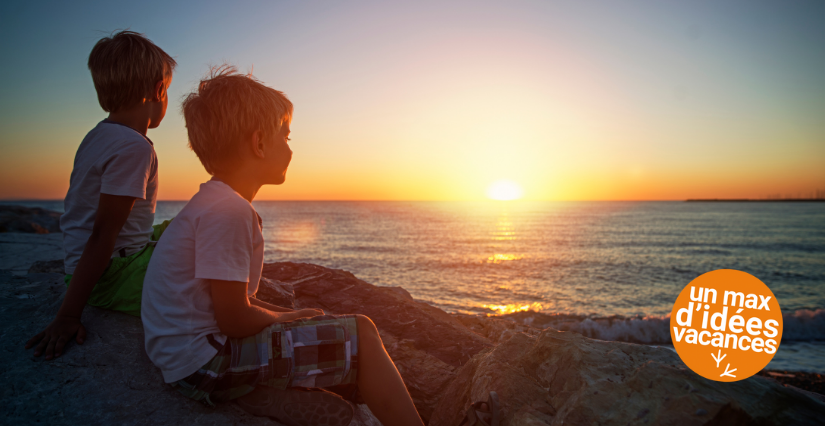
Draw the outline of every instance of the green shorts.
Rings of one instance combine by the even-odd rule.
[[[147,244],[142,250],[126,257],[114,257],[96,284],[86,303],[98,307],[120,311],[135,316],[140,317],[143,282],[150,259],[154,249],[154,244]],[[156,243],[172,220],[168,220],[153,226],[154,231],[150,239]],[[72,275],[65,275],[65,281],[67,288],[71,281]]]
[[[217,354],[196,372],[189,376],[172,384],[179,391],[187,397],[212,405],[240,397],[254,390],[256,384],[283,389],[290,387],[319,387],[326,388],[357,383],[358,337],[356,315],[324,315],[273,324],[255,335],[244,338],[228,338],[223,346],[211,339],[213,346],[220,347]]]

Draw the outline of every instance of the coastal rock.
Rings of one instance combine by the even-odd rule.
[[[7,273],[0,276],[0,320],[4,324],[3,337],[5,343],[1,358],[0,383],[4,384],[0,400],[3,407],[0,423],[13,425],[46,424],[133,425],[156,424],[197,424],[213,425],[239,423],[254,425],[270,425],[269,419],[257,418],[246,413],[234,404],[225,404],[213,409],[183,397],[163,382],[160,372],[147,357],[143,345],[143,329],[139,319],[128,315],[89,306],[84,311],[82,320],[89,334],[82,347],[70,342],[63,355],[51,361],[35,358],[32,350],[23,349],[25,342],[48,324],[59,307],[65,291],[62,274],[34,274],[14,276]]]
[[[822,424],[825,413],[825,404],[810,394],[759,376],[732,383],[719,383],[702,378],[686,368],[677,355],[670,349],[629,343],[594,340],[575,333],[547,329],[535,338],[520,332],[494,348],[480,353],[458,371],[455,379],[447,387],[432,416],[431,426],[456,425],[461,421],[465,409],[471,402],[487,400],[489,391],[497,391],[503,410],[503,425],[618,425],[633,424],[688,425],[799,425]]]
[[[29,267],[28,272],[29,274],[44,273],[49,273],[64,274],[64,259],[57,259],[55,260],[48,260],[36,261]]]
[[[423,420],[428,421],[435,406],[444,389],[454,376],[454,371],[482,350],[493,346],[488,339],[470,330],[454,317],[426,303],[414,300],[407,291],[399,287],[378,287],[362,281],[347,271],[330,269],[311,264],[282,262],[264,265],[263,277],[293,286],[296,308],[320,308],[331,314],[361,314],[370,317],[377,327],[388,351],[404,380]]]
[[[22,233],[0,233],[0,270],[7,270],[17,275],[26,275],[33,262],[40,261],[48,261],[54,259],[62,259],[64,255],[62,244],[62,233],[52,233],[43,235]],[[62,261],[58,261],[62,265]]]
[[[537,336],[542,330],[542,329],[526,325],[507,319],[500,317],[489,317],[482,315],[472,315],[453,313],[452,316],[470,330],[485,337],[490,341],[496,344],[507,340],[517,333],[525,333],[531,336]]]
[[[3,325],[1,337],[6,344],[0,352],[0,381],[3,385],[0,395],[0,424],[17,425],[49,424],[54,425],[191,425],[279,425],[268,418],[252,416],[233,403],[221,404],[212,408],[186,398],[164,383],[160,372],[150,361],[144,350],[144,335],[140,319],[117,312],[86,306],[82,320],[88,334],[84,345],[69,343],[61,356],[49,362],[33,355],[33,350],[24,349],[25,342],[50,322],[60,305],[66,290],[62,273],[33,273],[26,275],[16,275],[7,270],[0,270],[0,321]],[[365,405],[359,405],[352,426],[381,426]],[[36,270],[50,265],[41,263],[31,267]]]
[[[256,294],[256,298],[278,306],[290,309],[295,309],[295,296],[292,285],[278,281],[262,277],[259,283],[258,290]]]
[[[32,208],[14,205],[0,205],[0,233],[7,232],[14,232],[44,234],[60,232],[59,224],[59,220],[61,213],[36,207]]]

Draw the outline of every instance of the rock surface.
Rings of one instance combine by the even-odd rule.
[[[0,320],[4,325],[2,339],[7,343],[3,346],[0,373],[0,381],[4,384],[0,403],[3,407],[1,424],[83,424],[94,425],[195,424],[214,425],[231,423],[254,425],[272,424],[268,421],[247,414],[234,404],[227,404],[211,409],[184,397],[163,383],[159,370],[152,365],[144,351],[142,326],[139,319],[124,314],[91,307],[85,309],[82,320],[88,331],[87,341],[81,346],[70,343],[62,356],[52,361],[33,357],[33,350],[24,350],[24,343],[49,323],[60,304],[65,290],[62,274],[32,274],[15,277],[7,273],[0,276]]]
[[[472,401],[487,400],[489,391],[498,392],[503,412],[502,425],[614,425],[637,424],[664,425],[804,425],[821,424],[825,419],[825,403],[808,394],[759,376],[732,383],[719,383],[702,378],[685,367],[675,352],[665,348],[619,342],[609,342],[590,339],[575,333],[547,329],[534,338],[524,333],[515,334],[494,348],[481,353],[460,369],[455,380],[447,387],[434,412],[430,426],[458,425],[463,416],[463,409]]]
[[[264,276],[272,281],[293,287],[296,308],[320,308],[331,314],[361,314],[370,317],[377,327],[387,350],[403,378],[422,418],[427,422],[443,390],[454,376],[454,371],[483,349],[491,347],[492,343],[486,338],[470,330],[454,317],[435,307],[413,299],[406,290],[399,287],[377,287],[358,279],[351,272],[330,269],[315,265],[284,262],[264,265]]]
[[[33,262],[57,259],[62,259],[64,255],[62,247],[62,234],[58,233],[42,235],[17,233],[0,233],[0,270],[8,270],[15,274],[26,274]]]
[[[271,280],[265,277],[262,277],[259,283],[259,287],[256,296],[259,299],[275,305],[291,309],[295,309],[295,297],[292,286],[291,284]]]
[[[62,425],[227,425],[279,425],[270,419],[249,415],[234,403],[222,404],[215,408],[210,408],[184,397],[163,382],[160,372],[149,360],[144,349],[143,329],[139,319],[121,313],[87,306],[82,320],[89,334],[82,347],[70,342],[61,357],[48,361],[33,356],[33,351],[24,349],[25,342],[49,323],[62,301],[65,290],[62,273],[33,273],[26,275],[15,275],[5,270],[0,272],[0,323],[4,324],[0,337],[5,343],[0,353],[0,407],[0,424],[17,425],[43,424]],[[359,405],[358,415],[350,426],[381,426],[365,405]],[[34,271],[60,270],[62,261],[37,263],[30,268]]]
[[[0,205],[0,233],[11,232],[33,233],[40,234],[56,233],[60,232],[59,224],[59,220],[61,213],[36,207],[32,208],[14,205]]]

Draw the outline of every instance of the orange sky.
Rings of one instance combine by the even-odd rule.
[[[518,7],[482,2],[443,4],[424,2],[417,5],[363,4],[323,9],[310,5],[260,5],[240,18],[226,18],[229,5],[209,5],[196,14],[171,10],[159,19],[120,8],[99,8],[88,14],[56,5],[45,18],[36,9],[21,8],[0,38],[12,41],[11,32],[45,19],[65,36],[58,39],[37,35],[23,44],[2,45],[12,63],[31,64],[31,68],[6,67],[0,80],[0,199],[61,199],[67,190],[74,152],[86,132],[103,118],[84,62],[101,28],[131,28],[145,33],[178,60],[168,115],[159,129],[149,131],[160,160],[160,199],[188,199],[208,177],[188,147],[178,103],[211,65],[225,60],[253,71],[258,78],[287,94],[295,105],[292,139],[294,158],[284,186],[263,188],[257,199],[324,200],[482,200],[489,185],[502,178],[522,186],[525,200],[674,200],[689,198],[762,198],[769,195],[806,196],[825,185],[825,36],[821,21],[813,18],[822,8],[780,8],[759,1],[735,14],[714,2],[628,7],[605,3],[595,9],[569,3],[527,2]],[[214,34],[212,23],[225,19],[226,34]]]

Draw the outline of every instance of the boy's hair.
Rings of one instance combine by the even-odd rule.
[[[101,39],[94,46],[89,56],[88,64],[101,107],[106,112],[115,112],[136,105],[142,101],[148,92],[153,91],[155,83],[171,76],[176,65],[176,61],[142,34],[126,30]]]
[[[260,131],[264,138],[273,136],[279,132],[284,122],[291,122],[293,105],[283,93],[264,85],[250,74],[239,74],[234,66],[224,65],[212,68],[208,77],[200,81],[197,91],[189,94],[182,103],[182,109],[187,129],[190,147],[196,154],[208,173],[213,174],[217,171],[230,171],[239,165],[240,154],[239,145],[250,138],[255,131]]]

